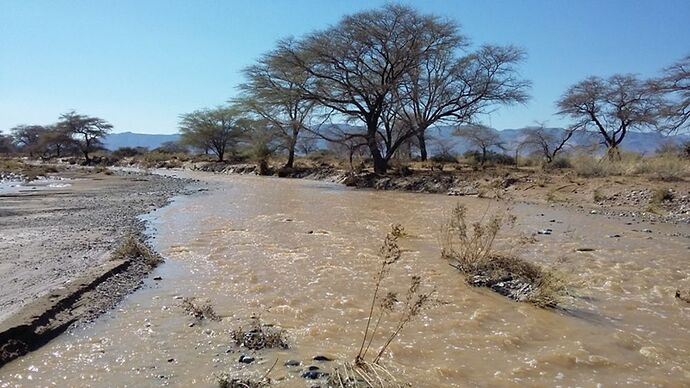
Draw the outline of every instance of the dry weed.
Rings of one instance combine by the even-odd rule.
[[[221,318],[217,315],[212,305],[207,301],[200,302],[196,300],[193,296],[192,298],[184,298],[182,301],[182,307],[188,314],[192,316],[197,320],[201,320],[205,319],[213,321],[220,321]]]
[[[236,345],[244,347],[253,350],[258,350],[266,348],[277,348],[288,349],[288,343],[286,337],[286,332],[282,329],[276,328],[272,326],[263,324],[259,317],[253,317],[251,323],[246,327],[241,327],[232,331],[231,336]]]

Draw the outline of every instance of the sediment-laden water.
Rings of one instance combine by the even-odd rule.
[[[517,237],[550,227],[552,235],[536,235],[536,242],[513,248],[521,257],[555,267],[568,275],[578,295],[565,303],[566,311],[549,311],[514,302],[487,290],[468,287],[457,272],[441,259],[436,236],[447,213],[459,201],[470,207],[473,218],[507,205],[474,198],[454,198],[440,195],[363,191],[312,181],[232,176],[200,176],[213,182],[215,189],[179,200],[159,211],[155,219],[157,248],[168,259],[147,282],[148,286],[131,295],[118,309],[99,319],[95,325],[63,336],[0,370],[0,386],[117,386],[213,386],[222,371],[238,376],[262,376],[279,359],[270,376],[281,386],[312,386],[299,376],[302,368],[284,368],[286,359],[302,360],[307,367],[315,355],[326,355],[341,361],[355,357],[366,321],[381,240],[393,223],[403,224],[409,235],[401,240],[403,258],[393,270],[383,288],[405,291],[412,275],[420,275],[425,284],[435,287],[440,303],[410,323],[382,360],[387,368],[416,386],[586,386],[637,385],[680,386],[690,383],[690,305],[673,297],[676,289],[690,289],[689,241],[690,226],[652,225],[569,210],[528,205],[512,206],[518,223],[502,237]],[[253,315],[287,330],[290,350],[260,352],[258,361],[248,365],[237,363],[242,352],[231,343],[230,331],[248,322]],[[223,320],[197,323],[180,307],[182,296],[209,300]],[[577,252],[578,248],[591,248],[595,251]],[[382,324],[387,331],[394,322]],[[318,365],[326,370],[332,362]]]

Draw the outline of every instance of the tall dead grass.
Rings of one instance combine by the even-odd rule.
[[[585,177],[630,176],[646,176],[651,179],[665,181],[676,181],[681,180],[690,176],[690,161],[675,155],[665,154],[647,157],[634,153],[622,153],[620,160],[611,160],[607,158],[598,158],[591,155],[582,154],[571,157],[571,165],[578,176]]]

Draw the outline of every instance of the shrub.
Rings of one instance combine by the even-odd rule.
[[[492,151],[488,151],[486,154],[485,165],[515,165],[515,158],[509,155]],[[471,165],[477,165],[481,163],[482,155],[479,151],[468,151],[463,154],[463,158],[467,160]]]
[[[443,163],[456,164],[458,163],[457,156],[453,154],[447,152],[443,152],[443,153],[436,154],[430,157],[429,159],[434,162],[439,163]]]
[[[281,329],[268,325],[262,324],[258,317],[253,317],[251,323],[246,327],[241,327],[232,331],[231,336],[236,345],[245,347],[252,350],[259,350],[267,348],[277,348],[288,349],[288,344],[285,331]]]
[[[196,299],[192,297],[193,298],[184,298],[182,301],[182,307],[188,314],[192,316],[197,320],[201,320],[205,319],[215,321],[220,321],[221,318],[217,315],[211,304],[207,301],[201,302],[196,301]]]
[[[620,175],[620,166],[614,162],[607,159],[598,159],[590,155],[577,155],[571,159],[571,163],[575,172],[578,176],[586,178],[597,177],[605,177],[611,175]]]
[[[564,157],[559,157],[555,159],[550,163],[548,164],[544,167],[551,169],[565,169],[572,168],[572,164],[571,164],[570,160]]]
[[[138,147],[121,147],[116,150],[112,152],[112,156],[118,159],[121,159],[127,157],[132,157],[143,154],[147,151],[146,148]]]
[[[665,156],[651,159],[648,163],[643,163],[649,167],[647,167],[652,178],[664,181],[677,181],[688,175],[689,169],[688,162],[681,159],[681,158],[674,156]]]
[[[565,281],[559,274],[516,257],[497,254],[493,247],[495,239],[502,226],[515,222],[514,216],[503,217],[495,215],[482,222],[476,222],[469,226],[466,220],[466,207],[459,205],[454,208],[448,223],[442,228],[441,241],[443,258],[451,261],[451,265],[465,275],[468,283],[473,286],[487,287],[514,300],[527,302],[540,307],[556,307],[566,293]]]
[[[155,252],[145,244],[140,241],[133,235],[127,235],[124,239],[111,255],[111,260],[118,260],[135,259],[139,258],[143,259],[145,263],[152,267],[153,267],[161,263],[163,259],[160,255]]]

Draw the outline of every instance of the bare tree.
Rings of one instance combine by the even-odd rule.
[[[243,132],[239,122],[241,119],[239,112],[234,107],[218,107],[213,109],[204,109],[181,115],[180,120],[181,141],[182,143],[201,150],[209,150],[217,156],[219,162],[223,162],[227,151],[231,149],[238,141]]]
[[[496,130],[483,125],[475,124],[458,127],[454,133],[454,135],[464,138],[471,147],[479,149],[480,153],[480,165],[484,166],[488,152],[492,148],[496,148],[503,149],[504,147],[499,132]]]
[[[665,122],[666,127],[673,131],[681,129],[687,129],[690,124],[690,54],[664,70],[663,75],[653,83],[656,90],[664,94],[666,98],[665,103],[660,112],[662,118]]]
[[[592,129],[598,132],[603,138],[603,143],[607,148],[608,155],[612,158],[619,158],[619,146],[629,131],[657,130],[658,112],[661,102],[659,95],[648,83],[641,80],[634,75],[614,75],[607,79],[596,77],[591,77],[572,86],[567,90],[557,103],[560,115],[566,116],[576,120],[572,127],[588,130]]]
[[[450,46],[443,50],[437,50],[420,57],[420,63],[416,68],[407,73],[401,86],[401,91],[403,103],[401,113],[408,125],[416,130],[421,159],[427,160],[426,133],[428,128],[437,123],[444,122],[458,125],[471,123],[477,114],[484,113],[493,106],[523,103],[529,99],[527,92],[531,83],[519,77],[515,66],[525,59],[525,52],[512,46],[501,46],[485,45],[475,52],[458,59],[454,55],[454,50],[463,40],[459,39],[454,46]]]
[[[77,114],[74,110],[60,116],[60,120],[56,125],[59,129],[64,131],[76,139],[76,143],[80,151],[84,156],[86,164],[91,164],[90,154],[102,146],[101,140],[105,136],[112,130],[113,126],[106,121],[100,118]]]
[[[284,40],[279,48],[262,56],[257,63],[245,69],[244,74],[248,81],[238,86],[245,95],[237,101],[263,119],[270,123],[271,127],[277,130],[277,134],[283,141],[289,157],[284,167],[293,168],[295,153],[300,133],[309,127],[316,101],[306,98],[304,91],[312,76],[305,69],[293,66],[287,59],[290,53],[294,52],[296,43],[292,40]]]
[[[547,130],[542,123],[536,126],[523,128],[520,132],[522,138],[518,146],[521,149],[526,149],[538,152],[543,157],[547,164],[551,163],[561,151],[563,151],[567,144],[575,133],[580,128],[576,127],[569,127],[562,130],[556,129]]]
[[[404,75],[419,64],[421,56],[445,46],[448,39],[455,39],[456,26],[435,16],[422,15],[408,6],[389,4],[378,10],[360,12],[343,18],[336,26],[310,34],[294,48],[286,45],[280,46],[291,53],[290,61],[293,66],[309,73],[312,79],[304,89],[305,95],[322,106],[333,110],[349,120],[357,120],[364,124],[366,131],[363,135],[372,157],[376,174],[384,174],[387,169],[387,162],[380,150],[377,135],[384,109],[391,95],[397,91]]]

